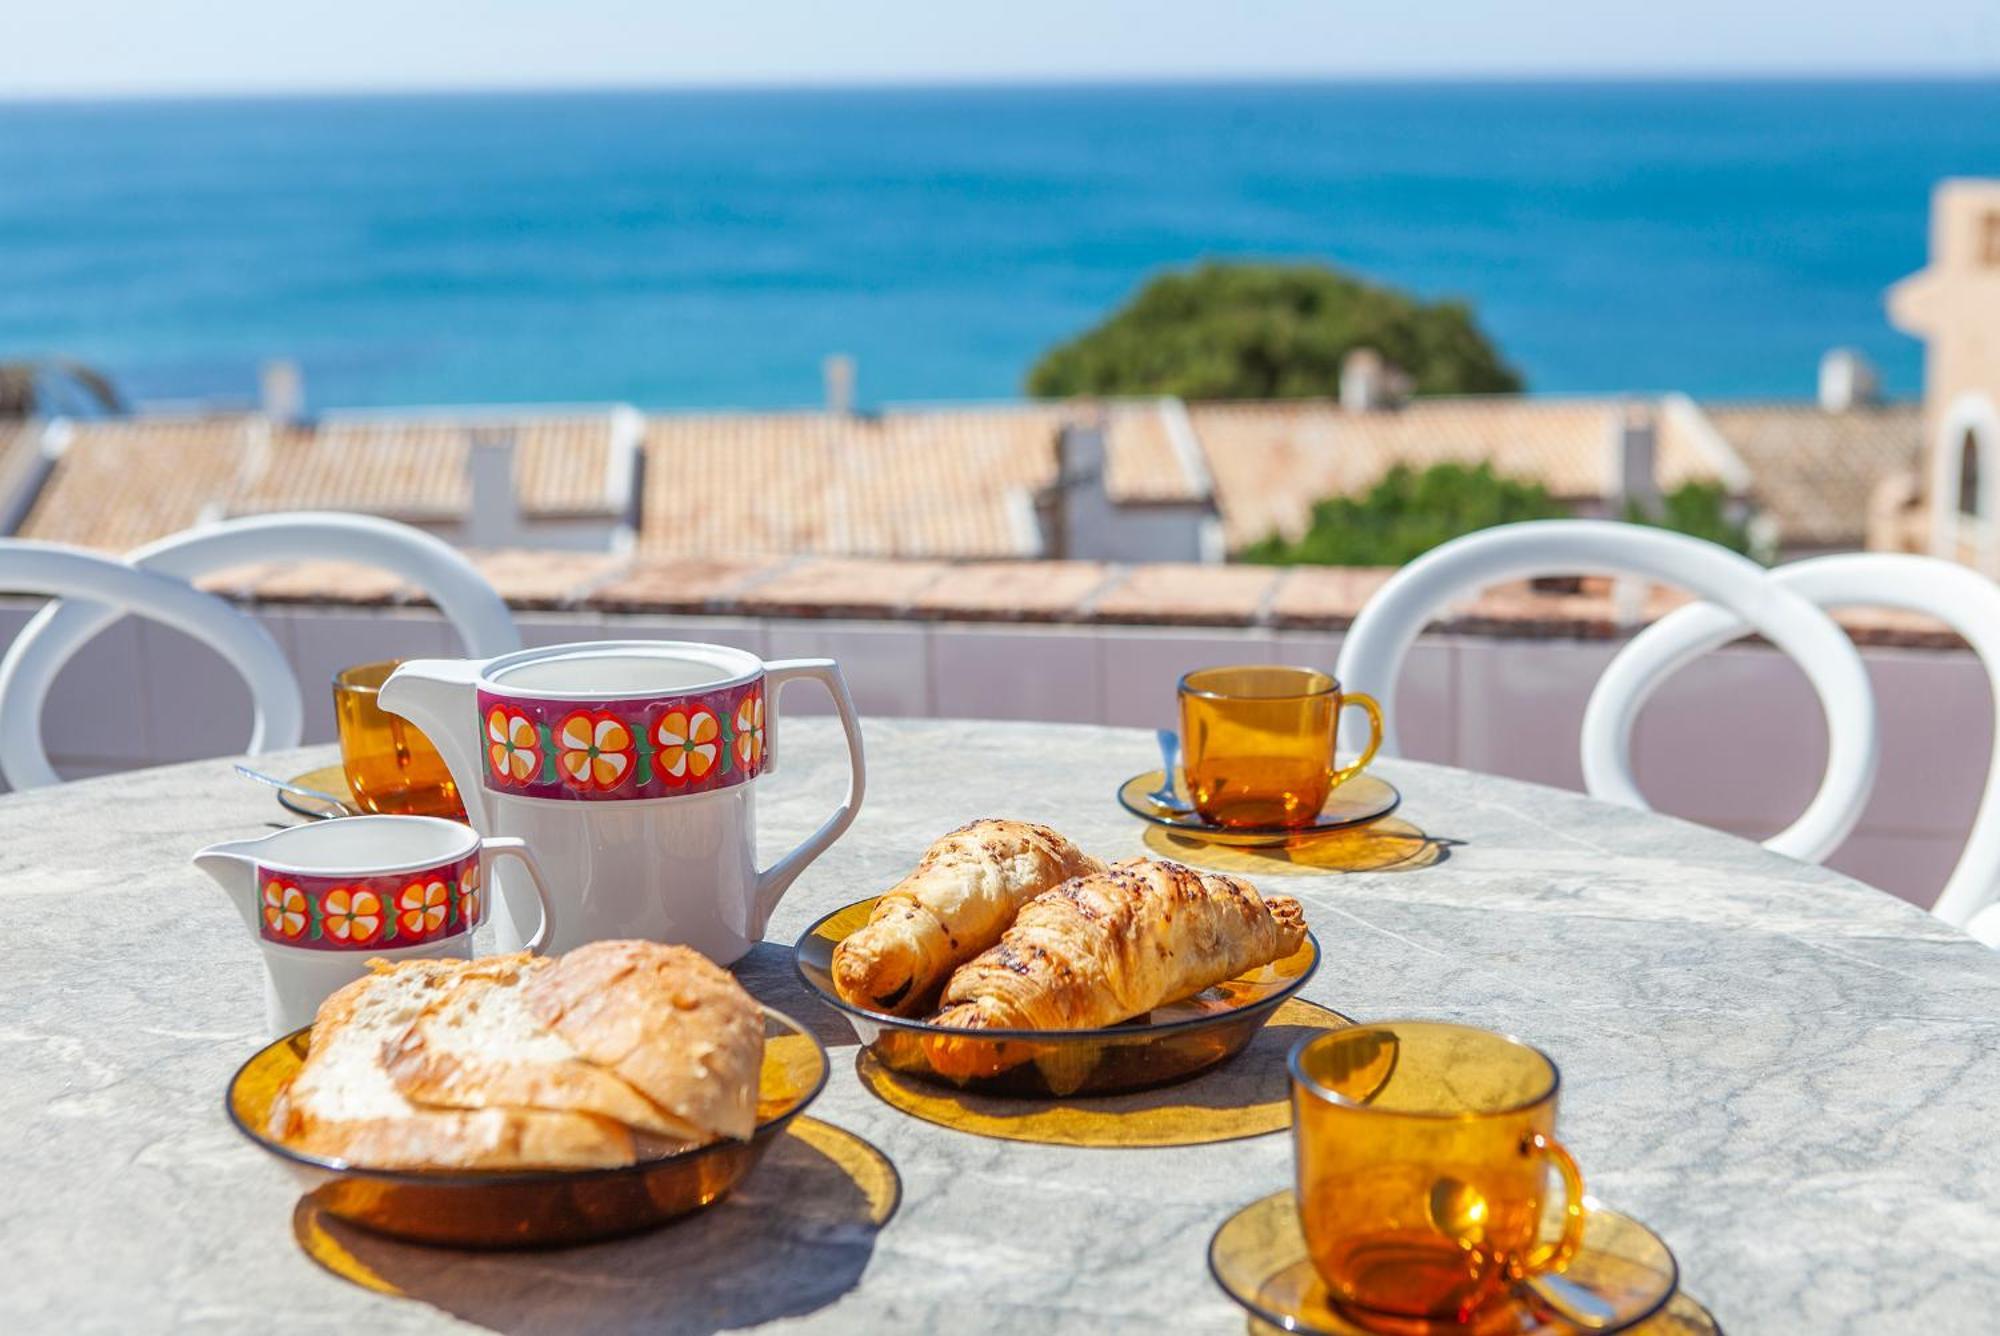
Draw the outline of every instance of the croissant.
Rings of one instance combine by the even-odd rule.
[[[962,827],[933,843],[913,871],[877,901],[868,923],[846,937],[834,951],[831,970],[836,991],[847,1002],[892,1014],[913,1015],[920,1011],[955,968],[999,941],[1023,903],[1073,877],[1101,871],[1104,865],[1049,828],[1024,822],[987,819]]]
[[[1295,952],[1305,937],[1301,904],[1289,897],[1264,898],[1250,882],[1162,861],[1131,859],[1052,889],[1024,905],[998,944],[961,967],[946,986],[935,1024],[968,1029],[1073,1029],[1113,1025]]]

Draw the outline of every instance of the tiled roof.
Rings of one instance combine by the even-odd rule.
[[[1034,555],[1040,545],[1019,502],[1055,479],[1058,431],[1103,411],[1106,419],[1107,486],[1119,500],[1198,500],[1207,492],[1197,456],[1175,440],[1172,403],[1134,402],[1103,407],[1081,404],[892,409],[873,416],[821,412],[659,415],[648,419],[639,549],[647,554],[729,555],[783,553],[960,558]]]
[[[148,417],[63,424],[70,441],[19,534],[122,551],[210,517],[294,509],[356,509],[414,522],[462,517],[470,499],[466,463],[475,431],[495,426],[513,432],[517,492],[524,514],[534,519],[623,514],[628,473],[614,459],[619,414],[613,411],[499,417],[334,415],[304,426],[277,425],[260,416]]]
[[[1275,532],[1295,538],[1309,526],[1312,504],[1325,497],[1363,492],[1398,462],[1419,468],[1442,462],[1489,462],[1500,474],[1539,481],[1557,498],[1598,498],[1608,491],[1609,440],[1625,403],[1618,400],[1571,400],[1511,397],[1420,399],[1393,410],[1354,412],[1325,401],[1191,405],[1188,410],[1214,480],[1228,545],[1233,551]],[[1691,477],[1715,477],[1719,469],[1687,432],[1670,426],[1671,414],[1657,414],[1656,466],[1663,485],[1673,486]]]
[[[234,415],[217,417],[147,417],[57,425],[53,430],[69,439],[17,535],[122,552],[212,517],[233,485],[244,453],[246,418]]]
[[[609,483],[615,427],[613,414],[601,413],[496,418],[331,416],[308,428],[271,428],[247,457],[245,475],[229,501],[232,514],[315,508],[364,510],[406,519],[440,519],[461,516],[471,501],[467,464],[475,436],[483,430],[510,433],[514,443],[516,489],[524,514],[540,518],[615,513],[619,506]]]
[[[1921,409],[1915,405],[1889,405],[1829,414],[1810,402],[1702,406],[1705,417],[1746,465],[1753,479],[1752,495],[1778,523],[1780,544],[1793,548],[1858,547],[1863,543],[1871,493],[1889,475],[1922,470]]]

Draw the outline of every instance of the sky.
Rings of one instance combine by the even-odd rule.
[[[101,0],[0,0],[0,98],[437,89],[1382,77],[1590,77],[1860,74],[2000,75],[2000,0],[1422,0],[837,0]]]

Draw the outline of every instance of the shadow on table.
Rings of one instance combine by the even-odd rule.
[[[974,1094],[894,1072],[866,1051],[856,1054],[856,1074],[871,1094],[910,1116],[974,1135],[1047,1144],[1104,1147],[1149,1147],[1209,1144],[1271,1133],[1289,1127],[1289,1079],[1285,1056],[1301,1038],[1349,1023],[1341,1014],[1297,998],[1288,1001],[1240,1054],[1194,1080],[1124,1095],[1065,1099],[1022,1099]]]
[[[640,1332],[701,1336],[813,1313],[856,1286],[872,1254],[875,1237],[900,1205],[901,1181],[887,1158],[867,1142],[829,1124],[802,1118],[776,1142],[751,1178],[717,1204],[645,1235],[551,1251],[477,1252],[402,1244],[326,1216],[311,1195],[301,1199],[294,1214],[294,1235],[307,1256],[342,1278],[376,1292],[421,1302],[492,1331],[526,1336]]]
[[[743,985],[758,1001],[790,1016],[815,1035],[829,1049],[858,1046],[861,1040],[844,1015],[807,988],[797,973],[792,946],[763,940],[731,968]]]
[[[1451,849],[1463,845],[1464,841],[1428,834],[1402,818],[1390,817],[1363,827],[1297,839],[1283,844],[1246,846],[1221,844],[1154,827],[1146,830],[1142,841],[1154,854],[1206,869],[1246,875],[1301,873],[1380,873],[1413,871],[1438,865],[1449,858]]]

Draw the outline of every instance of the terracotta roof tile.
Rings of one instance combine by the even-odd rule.
[[[629,563],[620,574],[598,585],[586,600],[590,606],[609,612],[694,612],[715,609],[739,591],[782,570],[787,563],[780,558],[643,557]]]
[[[211,518],[235,481],[247,448],[246,419],[233,415],[218,417],[152,417],[61,424],[55,429],[70,439],[17,535],[121,552]]]
[[[1159,563],[1131,567],[1120,582],[1098,597],[1086,615],[1097,621],[1144,624],[1233,625],[1263,621],[1264,604],[1285,570],[1266,566],[1238,566]]]
[[[829,557],[808,559],[781,568],[769,578],[760,580],[732,596],[732,610],[759,615],[881,618],[902,615],[926,589],[951,568],[941,563],[914,560],[888,561]]]
[[[610,480],[614,423],[610,412],[569,415],[490,418],[434,416],[330,416],[313,425],[254,431],[244,476],[229,498],[232,514],[297,509],[354,509],[409,520],[456,519],[471,504],[467,465],[474,437],[482,430],[511,434],[514,443],[516,490],[524,515],[537,518],[618,513],[620,500]]]
[[[1111,577],[1111,568],[1096,562],[1048,561],[975,562],[950,566],[913,596],[909,605],[912,614],[935,619],[994,621],[1057,621],[1083,604]]]
[[[1064,424],[1101,411],[1090,404],[1031,404],[950,408],[896,408],[874,416],[817,412],[654,416],[648,423],[640,547],[643,552],[721,555],[769,553],[967,558],[1033,556],[1039,544],[1018,504],[1054,479],[1057,434]],[[1114,496],[1165,500],[1198,496],[1200,479],[1189,476],[1158,403],[1110,404],[1106,413],[1109,484]]]
[[[1704,405],[1705,416],[1747,466],[1753,478],[1752,495],[1777,522],[1782,546],[1812,548],[1863,546],[1871,495],[1886,476],[1922,470],[1922,412],[1916,405],[1892,405],[1831,414],[1810,403]]]

